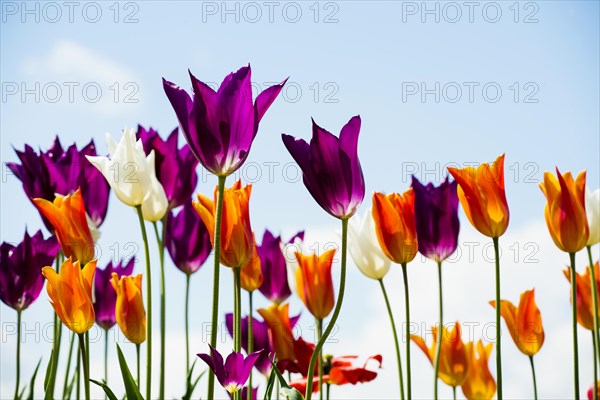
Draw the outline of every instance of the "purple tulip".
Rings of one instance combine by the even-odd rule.
[[[125,265],[123,259],[114,267],[111,260],[107,265],[105,269],[96,269],[94,284],[94,294],[95,296],[94,309],[96,316],[96,323],[105,330],[109,330],[116,323],[115,308],[117,295],[110,282],[111,278],[113,272],[118,273],[119,277],[132,275],[135,263],[135,257],[131,257]]]
[[[253,350],[264,350],[260,355],[254,366],[264,375],[268,375],[270,373],[272,365],[268,355],[273,352],[273,350],[269,336],[269,329],[266,323],[253,317]],[[241,321],[241,333],[242,347],[247,353],[248,349],[248,316],[244,316]],[[228,312],[225,316],[226,325],[229,335],[233,338],[233,314]]]
[[[165,240],[165,245],[176,267],[187,275],[190,275],[197,271],[204,263],[208,257],[212,249],[212,245],[210,239],[210,235],[200,217],[193,208],[191,200],[183,206],[176,216],[171,210],[167,222]]]
[[[10,307],[18,311],[24,310],[38,298],[44,283],[44,279],[41,273],[43,267],[51,265],[59,249],[59,245],[54,235],[45,240],[41,231],[30,237],[26,230],[22,242],[15,246],[4,241],[0,246],[0,300]]]
[[[178,128],[174,129],[169,136],[166,141],[161,138],[155,130],[151,128],[147,129],[138,124],[137,138],[142,140],[145,153],[148,154],[153,150],[155,155],[155,164],[156,176],[163,187],[168,200],[170,209],[174,208],[189,202],[196,187],[198,179],[196,171],[196,167],[198,163],[187,144],[178,150]]]
[[[80,150],[73,144],[64,150],[57,136],[52,147],[46,151],[35,152],[30,146],[26,145],[24,151],[15,150],[22,164],[13,163],[6,164],[22,183],[25,192],[29,199],[36,198],[43,198],[49,201],[53,201],[56,194],[67,195],[80,188],[82,193],[86,210],[94,224],[98,227],[102,224],[107,213],[110,186],[99,171],[84,157],[97,155],[93,140]],[[53,232],[53,227],[42,217],[47,228]]]
[[[183,89],[163,78],[163,86],[166,94],[174,109],[185,137],[192,151],[201,164],[208,170],[218,176],[227,176],[237,170],[245,161],[257,132],[260,121],[281,90],[286,81],[268,88],[258,95],[253,105],[252,101],[251,70],[249,65],[227,76],[217,91],[195,78],[190,72],[193,94],[193,98]]]
[[[258,255],[261,261],[261,266],[263,278],[263,282],[259,290],[265,297],[275,303],[279,304],[286,300],[291,294],[288,279],[285,259],[281,247],[281,237],[275,237],[269,230],[265,230],[261,245],[257,247]],[[304,232],[300,231],[287,242],[292,244],[296,238],[304,239]]]
[[[306,187],[312,196],[323,209],[333,216],[342,219],[351,217],[356,211],[364,199],[365,189],[364,179],[357,152],[358,137],[360,132],[361,120],[359,116],[355,116],[342,128],[339,139],[329,132],[319,126],[313,121],[313,136],[309,144],[302,139],[283,134],[282,139],[287,149],[303,171],[303,180]]]
[[[457,181],[449,182],[448,177],[440,186],[436,187],[431,183],[423,186],[413,175],[412,186],[415,196],[415,217],[419,252],[428,258],[441,262],[451,255],[457,248],[460,225],[458,215]]]
[[[232,352],[229,354],[225,362],[218,351],[209,345],[212,356],[204,353],[198,353],[197,356],[203,360],[210,368],[213,371],[222,387],[230,393],[235,393],[243,387],[248,379],[251,371],[262,350],[252,353],[245,358],[242,353]]]

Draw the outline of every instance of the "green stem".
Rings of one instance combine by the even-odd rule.
[[[233,267],[234,279],[234,352],[241,352],[241,286],[241,267]]]
[[[536,374],[535,369],[533,356],[529,356],[532,374],[533,381],[534,395],[534,399],[537,400],[537,385]]]
[[[73,350],[75,339],[75,333],[73,332],[72,331],[71,335],[68,355],[67,364],[63,386],[63,399],[67,399],[67,394],[69,382],[69,375],[71,364]]]
[[[443,302],[442,279],[442,265],[441,261],[438,261],[438,277],[439,299],[439,328],[437,334],[437,338],[435,351],[434,372],[434,399],[437,400],[438,398],[438,377],[439,365],[443,332]]]
[[[47,392],[47,398],[54,398],[54,394],[58,365],[60,350],[62,327],[62,323],[59,319],[56,313],[53,310],[54,319],[53,342],[52,361],[52,365],[51,374],[46,392]],[[55,259],[55,268],[57,273],[59,273],[62,259],[62,251],[59,251]]]
[[[323,362],[322,351],[320,351],[318,355],[318,360],[319,388],[319,392],[320,400],[323,400]],[[322,337],[323,327],[323,319],[317,319],[317,340],[320,341]]]
[[[403,277],[405,292],[405,303],[406,325],[405,334],[406,332],[406,348],[407,370],[407,396],[408,400],[412,400],[411,383],[411,369],[410,336],[410,306],[409,291],[408,280],[407,267],[406,262],[402,264]]]
[[[150,258],[148,240],[145,224],[141,207],[141,205],[136,206],[136,207],[144,244],[144,248],[146,263],[146,274],[145,278],[146,282],[147,300],[146,310],[147,314],[147,355],[146,396],[147,400],[151,398],[152,368],[152,294]]]
[[[226,176],[218,176],[218,193],[215,206],[216,208],[214,240],[213,246],[214,248],[214,266],[212,310],[211,325],[211,334],[210,343],[213,348],[216,348],[217,342],[218,314],[219,292],[220,255],[221,239],[221,226],[223,202],[223,196],[226,180]],[[209,369],[208,384],[208,390],[207,399],[213,399],[214,395],[214,384],[215,376],[213,371]]]
[[[88,360],[88,356],[86,348],[86,339],[84,334],[78,334],[82,361],[83,366],[84,378],[84,384],[85,396],[86,400],[90,400],[90,391],[89,370],[89,363],[85,360]]]
[[[108,384],[108,349],[109,343],[108,330],[105,330],[105,338],[104,359],[104,379],[106,384]]]
[[[140,383],[141,382],[140,377],[140,344],[136,344],[136,355],[137,375],[137,380],[138,390],[141,390]]]
[[[453,400],[456,400],[456,386],[452,386],[453,392]]]
[[[190,361],[189,357],[190,353],[189,348],[189,301],[190,281],[191,275],[186,274],[186,283],[185,306],[185,331],[186,351],[185,355],[186,363],[186,376],[188,375],[190,367]],[[186,380],[187,383],[187,377]]]
[[[598,370],[596,361],[594,358],[594,366],[593,370],[594,376],[593,384],[594,388],[593,395],[593,400],[598,400]],[[597,339],[597,333],[593,331],[592,332],[592,338],[594,354],[596,353],[597,349],[596,343]]]
[[[398,376],[400,388],[400,398],[403,400],[405,399],[404,390],[403,375],[402,370],[401,359],[399,343],[397,331],[391,307],[387,293],[382,279],[378,280],[383,294],[391,324],[395,347],[396,351],[396,355],[398,367]]]
[[[499,241],[498,237],[494,237],[493,240],[495,255],[495,275],[496,305],[495,309],[496,313],[496,358],[497,380],[497,399],[502,400],[502,377],[501,354],[501,325],[500,321],[501,315],[501,298],[500,287],[501,289],[500,280],[500,266],[499,245]]]
[[[347,246],[348,226],[348,219],[345,218],[341,220],[342,222],[342,243],[341,266],[340,285],[337,302],[333,314],[321,339],[316,345],[310,360],[308,372],[305,400],[310,400],[312,396],[312,389],[315,364],[317,360],[318,354],[321,350],[325,342],[334,328],[342,307],[345,289],[346,273]]]
[[[81,366],[81,362],[82,356],[81,358],[81,354],[78,350],[77,355],[76,376],[76,386],[77,384],[76,391],[76,400],[80,400],[80,388]]]
[[[160,330],[161,334],[160,343],[160,373],[159,396],[160,400],[164,398],[164,394],[165,388],[164,384],[165,380],[165,344],[166,338],[165,334],[166,320],[166,297],[165,280],[164,257],[164,238],[166,227],[166,220],[168,215],[168,211],[162,219],[162,237],[159,233],[157,223],[153,222],[154,231],[159,249],[160,274]]]
[[[16,358],[16,385],[15,389],[14,398],[16,400],[19,398],[20,372],[20,365],[21,343],[21,315],[22,311],[19,309],[17,312],[17,335]]]
[[[249,306],[248,329],[248,338],[247,349],[248,349],[247,353],[250,354],[254,351],[253,323],[253,291],[249,291]],[[253,375],[251,369],[250,373],[247,396],[248,400],[253,400],[252,393],[252,381]]]
[[[328,382],[326,385],[326,399],[329,400],[330,398],[330,386],[331,386]]]
[[[596,280],[594,264],[591,250],[591,246],[587,246],[587,251],[589,260],[592,294],[593,308],[594,316],[593,320],[594,326],[594,331],[599,332],[600,327],[600,323],[598,317],[599,310],[598,309],[598,285]],[[595,346],[596,350],[594,353],[594,363],[599,362],[600,364],[600,339],[596,333],[595,338]]]
[[[577,320],[577,289],[576,280],[575,257],[575,253],[569,253],[570,259],[571,269],[572,313],[573,346],[574,358],[574,381],[575,399],[580,399],[579,392],[579,377],[578,354]]]

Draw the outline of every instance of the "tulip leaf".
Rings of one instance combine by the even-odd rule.
[[[38,372],[39,368],[41,364],[42,358],[40,358],[35,369],[31,379],[30,382],[29,394],[28,395],[27,400],[33,400],[34,398],[34,390],[35,382]],[[20,397],[21,399],[23,394],[23,392]]]
[[[186,393],[182,396],[182,400],[190,400],[194,390],[202,376],[208,371],[206,370],[205,370],[197,377],[193,383],[192,382],[192,375],[197,359],[195,359],[188,373],[187,378],[187,384]]]
[[[275,379],[275,375],[271,370],[265,391],[264,399],[262,400],[271,400],[274,384]]]
[[[91,382],[101,387],[104,391],[109,400],[118,400],[118,399],[110,388],[102,381],[102,382],[94,380],[95,379],[90,379]]]
[[[63,396],[63,400],[66,400],[71,398],[71,394],[73,389],[75,385],[76,380],[79,373],[77,369],[75,369],[75,370],[68,385],[66,392]]]
[[[291,387],[284,387],[280,390],[280,394],[282,394],[286,400],[303,400],[304,398],[302,394],[296,389]]]
[[[120,367],[128,400],[143,400],[143,398],[136,383],[131,374],[124,356],[118,344],[117,345],[117,350]]]
[[[51,354],[48,363],[46,370],[46,374],[45,376],[44,383],[45,397],[44,395],[45,400],[53,400],[52,395],[48,389],[49,389],[49,385],[51,376],[52,376],[53,363],[54,354],[54,350],[51,350]]]

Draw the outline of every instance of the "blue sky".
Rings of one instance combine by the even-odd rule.
[[[568,287],[561,271],[567,257],[554,249],[543,222],[544,199],[537,185],[545,170],[587,170],[590,189],[599,187],[599,7],[597,1],[479,2],[471,9],[460,2],[315,2],[236,3],[180,1],[103,2],[81,2],[70,9],[62,3],[29,3],[3,2],[0,45],[2,93],[0,128],[2,175],[0,240],[18,242],[26,225],[30,231],[41,228],[41,220],[4,163],[17,160],[11,146],[20,149],[26,144],[47,148],[57,133],[64,144],[85,144],[93,137],[101,152],[106,152],[105,132],[116,135],[126,126],[151,125],[165,135],[178,124],[161,86],[161,76],[189,88],[188,67],[199,79],[217,84],[228,73],[250,62],[256,91],[290,76],[288,86],[266,115],[241,177],[254,184],[251,213],[254,229],[261,233],[265,227],[289,235],[297,229],[306,229],[310,242],[337,241],[337,223],[318,207],[296,176],[298,172],[279,138],[282,132],[309,138],[311,117],[335,134],[350,117],[359,113],[363,121],[359,149],[368,191],[405,191],[414,172],[421,180],[438,182],[445,177],[446,166],[486,162],[506,152],[506,185],[512,220],[506,239],[504,294],[514,302],[522,290],[535,286],[546,325],[547,343],[540,354],[540,393],[547,398],[571,395],[570,370],[559,374],[549,365],[570,356]],[[395,389],[391,339],[378,287],[350,266],[348,294],[336,337],[340,340],[325,350],[335,353],[384,354],[384,367],[377,381],[364,386],[337,388],[334,393],[345,398],[394,397]],[[493,321],[493,312],[486,303],[492,295],[491,266],[479,249],[471,260],[463,254],[447,271],[447,320]],[[122,255],[128,242],[141,243],[135,214],[113,196],[100,241],[102,266],[119,247]],[[424,261],[410,270],[415,319],[429,325],[435,321],[435,268]],[[181,370],[182,304],[183,275],[168,264],[170,346],[174,355],[173,368]],[[531,395],[527,361],[504,337],[506,396],[514,398]],[[211,270],[205,266],[194,278],[192,323],[198,352],[206,350],[200,334],[203,321],[209,320]],[[424,384],[416,386],[415,395],[431,396],[431,369],[418,349],[413,346],[413,376]],[[14,336],[2,337],[2,388],[12,387]],[[386,279],[399,320],[403,319],[401,274],[395,268]],[[50,309],[44,292],[24,318],[28,324],[50,319]],[[588,332],[582,331],[582,389],[592,383]],[[24,352],[36,351],[25,363],[25,378],[40,355],[47,357],[47,344],[27,342]],[[480,250],[486,243],[462,216],[461,243],[477,243]],[[211,192],[215,180],[201,172],[198,191]],[[169,380],[168,393],[177,397],[183,390],[177,375]],[[0,308],[3,324],[14,323],[15,314],[3,304]],[[230,293],[228,274],[224,274],[222,294]],[[229,295],[223,295],[222,310],[231,310]],[[305,311],[301,323],[309,330],[310,318]],[[533,263],[524,262],[528,251],[535,252]],[[299,300],[292,299],[292,309],[301,310]],[[97,344],[98,368],[102,346]]]

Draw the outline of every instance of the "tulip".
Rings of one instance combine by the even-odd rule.
[[[418,247],[415,221],[414,206],[414,193],[411,188],[401,195],[397,193],[393,193],[387,196],[381,193],[375,192],[373,196],[373,203],[372,214],[379,243],[386,256],[396,263],[401,264],[405,264],[411,261],[415,258]]]
[[[457,195],[468,219],[477,230],[484,235],[492,238],[495,252],[495,266],[496,302],[499,303],[501,297],[499,247],[499,237],[503,235],[508,227],[510,215],[505,193],[504,174],[504,163],[505,155],[501,154],[491,165],[485,163],[476,168],[471,166],[460,169],[449,166],[448,170],[458,183]],[[502,377],[501,354],[501,341],[497,339],[496,360],[498,400],[502,400]],[[500,339],[500,309],[496,309],[496,337]]]
[[[220,353],[210,345],[211,355],[203,353],[198,353],[197,356],[204,361],[215,374],[219,382],[226,391],[231,394],[235,393],[243,387],[248,379],[251,371],[261,352],[262,351],[254,352],[245,357],[239,352],[234,352],[230,353],[224,363]]]
[[[85,160],[85,155],[96,156],[96,149],[93,140],[79,151],[74,143],[65,150],[56,136],[53,146],[48,151],[37,153],[27,144],[23,152],[15,150],[22,164],[8,163],[6,164],[22,183],[25,192],[30,199],[37,198],[42,198],[52,202],[57,194],[67,195],[79,188],[81,189],[86,209],[96,228],[101,225],[107,213],[108,199],[110,188],[107,182],[101,179],[101,174]],[[52,225],[43,217],[44,222],[49,230],[53,230]]]
[[[600,397],[600,381],[596,381],[594,385],[593,383],[588,390],[587,394],[588,400],[592,400],[597,398]],[[594,393],[594,386],[596,389],[596,393]]]
[[[466,347],[461,338],[461,329],[460,325],[457,321],[451,329],[442,326],[441,355],[441,360],[438,372],[438,377],[445,383],[450,386],[455,390],[457,386],[461,386],[467,379],[469,368],[469,361]],[[410,338],[425,354],[431,363],[434,364],[434,355],[438,342],[437,338],[438,332],[437,326],[432,328],[433,336],[433,341],[431,347],[427,347],[425,340],[419,336],[411,335]]]
[[[438,262],[442,262],[456,250],[458,243],[458,235],[460,227],[458,215],[457,181],[449,182],[448,178],[440,185],[436,187],[431,183],[423,186],[413,175],[412,182],[412,187],[414,191],[414,198],[415,218],[419,252],[426,257]]]
[[[534,389],[534,396],[537,400],[537,389],[533,356],[539,351],[543,344],[545,336],[543,328],[541,314],[535,302],[535,291],[533,290],[527,290],[521,294],[518,306],[517,308],[509,301],[505,300],[501,300],[500,305],[500,313],[505,321],[513,340],[521,352],[529,357],[532,370]],[[497,308],[497,304],[494,300],[489,302],[492,307]]]
[[[594,330],[594,309],[593,304],[592,281],[591,277],[592,269],[589,265],[583,273],[575,273],[576,278],[577,298],[577,321],[582,327],[593,332]],[[596,286],[599,291],[600,289],[600,281],[599,277],[600,271],[598,262],[596,262],[594,266],[594,271]],[[570,283],[571,281],[571,270],[566,268],[563,272]]]
[[[260,288],[263,282],[263,275],[261,267],[261,261],[257,253],[257,247],[254,241],[252,255],[250,259],[246,264],[242,266],[241,271],[241,287],[245,290],[249,292],[253,292],[255,290]]]
[[[44,283],[43,277],[39,272],[41,267],[51,264],[59,249],[56,239],[52,236],[47,239],[43,239],[43,235],[40,230],[31,237],[26,230],[23,241],[15,246],[4,241],[0,247],[0,300],[19,313],[27,308],[38,298]]]
[[[147,129],[138,124],[136,136],[138,140],[141,139],[145,153],[148,154],[153,150],[155,155],[155,169],[157,178],[164,189],[170,209],[186,204],[191,197],[196,187],[198,179],[196,168],[198,162],[187,144],[178,150],[178,130],[176,127],[168,137],[166,141],[161,138],[155,130],[151,128]]]
[[[281,237],[275,237],[269,230],[265,230],[261,244],[257,249],[263,276],[263,283],[258,289],[264,296],[272,302],[279,304],[286,300],[291,295],[291,291],[288,282],[286,264],[286,259],[283,254]],[[294,243],[296,239],[302,240],[305,232],[301,231],[294,235],[286,244]],[[295,253],[289,257],[295,259]]]
[[[209,256],[212,249],[209,232],[189,200],[177,214],[171,211],[167,223],[165,238],[165,246],[169,253],[174,264],[177,268],[188,276],[199,270]]]
[[[168,203],[164,189],[156,177],[155,168],[155,154],[152,150],[146,157],[141,139],[136,142],[134,130],[125,129],[121,139],[118,143],[108,133],[106,137],[109,149],[109,157],[97,156],[86,156],[89,161],[102,173],[121,202],[132,207],[141,206],[144,219],[151,221],[156,221],[162,218],[167,210]]]
[[[376,355],[368,358],[362,366],[357,366],[353,364],[357,357],[353,356],[338,357],[331,360],[331,368],[329,372],[328,384],[338,385],[363,383],[371,381],[375,379],[378,373],[370,369],[366,368],[369,361],[373,360],[378,363],[378,368],[381,368],[382,364],[382,355]]]
[[[562,175],[557,167],[557,175],[558,179],[549,172],[544,173],[544,182],[539,184],[547,200],[547,204],[545,208],[545,217],[547,226],[555,245],[563,251],[570,253],[578,252],[586,246],[589,236],[589,230],[585,206],[585,191],[586,175],[585,171],[581,172],[574,181],[570,171]]]
[[[467,377],[461,388],[467,400],[491,400],[496,392],[496,384],[488,366],[488,361],[493,347],[491,343],[484,346],[481,340],[478,340],[476,349],[474,342],[469,342],[465,345],[469,364]]]
[[[116,309],[115,312],[118,325],[121,330],[127,339],[136,344],[142,344],[146,339],[146,314],[144,309],[142,293],[142,275],[130,276],[120,276],[113,271],[111,279],[111,284],[117,295]]]
[[[249,388],[248,386],[244,386],[239,392],[241,393],[241,400],[258,399],[258,387],[253,387],[251,391],[251,393],[248,393]],[[232,400],[234,396],[234,395],[230,393],[229,395]]]
[[[43,277],[39,272],[41,266],[51,264],[59,249],[58,241],[52,236],[45,240],[41,231],[30,237],[26,230],[22,242],[15,246],[4,241],[0,246],[0,300],[8,306],[17,311],[17,333],[16,376],[15,399],[19,396],[20,371],[21,323],[21,312],[26,309],[38,298],[44,283]]]
[[[450,173],[458,183],[457,195],[470,222],[479,232],[488,237],[495,238],[502,236],[508,227],[509,219],[509,213],[504,184],[504,154],[501,154],[490,166],[486,163],[482,164],[477,168],[470,166],[461,169],[450,167],[448,169]]]
[[[587,218],[589,229],[589,235],[588,239],[587,246],[591,246],[600,242],[600,188],[592,192],[590,189],[586,189],[585,204],[585,209],[587,213]]]
[[[586,171],[580,172],[575,180],[569,171],[562,175],[556,167],[557,177],[548,172],[544,172],[544,181],[539,185],[547,201],[544,213],[547,226],[555,245],[561,250],[569,253],[572,274],[575,274],[575,253],[584,248],[589,240],[589,229],[585,207]],[[578,341],[577,334],[577,288],[574,280],[572,280],[571,294],[572,300],[572,321],[574,368],[574,382],[575,398],[580,398],[579,393]]]
[[[290,318],[289,313],[289,303],[278,305],[272,303],[269,307],[259,309],[258,312],[263,318],[269,328],[272,340],[273,348],[278,361],[278,365],[281,369],[287,362],[293,362],[295,359],[293,334],[292,330],[300,316]],[[295,369],[289,372],[296,372]]]
[[[304,241],[304,235],[298,237],[298,235],[291,239],[289,243],[280,243],[280,248],[285,262],[287,273],[287,281],[289,284],[289,288],[291,292],[297,295],[296,275],[299,265],[296,255],[297,252],[308,253],[311,251],[308,246]]]
[[[300,298],[311,313],[319,320],[321,320],[329,315],[334,305],[334,293],[331,270],[333,259],[336,251],[332,248],[319,256],[315,254],[309,255],[305,255],[300,252],[295,253],[300,267],[296,273],[296,282],[298,294]]]
[[[79,188],[74,194],[65,196],[57,196],[53,202],[40,198],[33,199],[34,204],[46,218],[54,228],[58,241],[65,256],[70,257],[84,265],[91,261],[94,257],[94,239],[91,232],[82,196]]]
[[[349,223],[349,251],[352,258],[357,267],[366,277],[376,280],[382,280],[389,271],[391,264],[390,259],[384,254],[378,241],[371,208],[362,216],[356,215]]]
[[[258,95],[253,105],[252,102],[251,69],[249,65],[227,76],[216,92],[210,87],[190,73],[193,93],[192,97],[182,88],[163,78],[163,88],[176,114],[183,133],[194,155],[206,169],[218,176],[228,176],[242,166],[248,155],[262,118],[280,92],[285,82],[270,87]]]
[[[527,356],[533,356],[539,351],[544,342],[544,332],[542,323],[541,314],[535,302],[535,292],[533,289],[526,291],[521,294],[518,306],[516,307],[509,301],[505,300],[501,300],[500,307],[500,312],[515,343],[520,351]],[[490,305],[496,309],[496,301],[490,301]]]
[[[340,219],[347,219],[354,214],[363,201],[365,192],[365,185],[362,171],[357,152],[358,137],[360,132],[361,120],[359,116],[355,116],[342,128],[339,139],[326,130],[320,127],[313,121],[313,134],[310,144],[302,139],[283,134],[282,138],[286,147],[303,172],[303,181],[306,187],[317,203],[326,211],[333,216]]]
[[[252,185],[247,185],[242,188],[240,180],[237,180],[231,188],[225,190],[223,197],[223,217],[221,227],[222,236],[221,239],[220,260],[221,264],[233,268],[237,268],[247,263],[251,259],[253,250],[254,243],[249,216],[249,202]],[[215,241],[214,235],[215,229],[215,206],[217,199],[217,190],[215,190],[215,200],[213,201],[201,194],[198,194],[198,201],[193,203],[194,208],[204,223],[210,235],[213,246]]]
[[[91,328],[95,321],[95,314],[92,299],[92,283],[96,267],[96,260],[89,261],[82,269],[79,261],[74,262],[69,257],[61,266],[59,274],[51,267],[42,267],[42,275],[48,280],[47,291],[51,300],[51,304],[60,319],[68,329],[78,334],[82,334],[86,332]]]
[[[273,351],[267,323],[258,319],[253,317],[252,319],[253,333],[253,346],[256,351],[263,350],[260,355],[255,364],[255,366],[263,375],[268,376],[271,370],[271,363],[269,354]],[[249,322],[249,317],[245,316],[241,322],[242,347],[248,354],[254,352],[249,350],[248,344]],[[229,313],[225,315],[226,327],[229,334],[233,339],[233,313]]]

